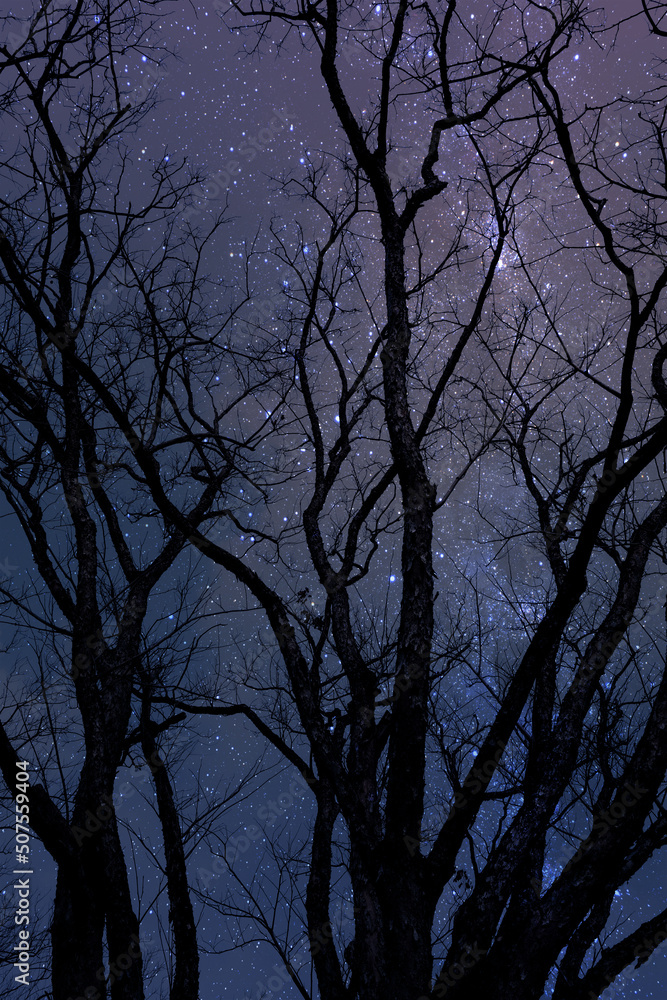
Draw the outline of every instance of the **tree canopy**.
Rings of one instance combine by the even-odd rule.
[[[215,3],[215,13],[273,73],[284,59],[318,84],[334,123],[334,142],[309,137],[299,168],[276,179],[282,206],[247,243],[240,282],[220,264],[230,209],[214,215],[203,178],[167,153],[135,176],[134,151],[156,106],[166,5],[84,0],[40,5],[30,20],[5,19],[0,55],[1,107],[7,123],[0,221],[2,488],[35,565],[25,586],[1,583],[5,620],[31,641],[21,666],[31,681],[18,704],[7,695],[0,733],[0,769],[16,807],[16,762],[31,754],[40,780],[30,787],[30,824],[57,866],[51,935],[53,1000],[84,997],[136,1000],[152,994],[140,941],[147,900],[129,876],[150,863],[132,854],[143,835],[118,823],[117,783],[127,760],[141,759],[151,776],[161,877],[157,900],[169,994],[175,1000],[207,996],[198,956],[264,940],[278,952],[291,991],[324,1000],[457,1000],[475,991],[492,1000],[587,1000],[650,959],[667,936],[667,908],[629,907],[628,888],[654,865],[666,843],[667,693],[664,596],[667,419],[664,206],[667,183],[663,5],[644,4],[622,21],[582,3],[505,0],[491,8],[457,3]],[[246,772],[212,792],[198,772],[202,726],[242,718],[290,774],[290,799],[306,796],[307,835],[266,815],[247,837],[265,844],[259,882],[248,880],[221,814],[243,795],[257,802],[265,755],[249,751]],[[622,84],[623,43],[639,26],[654,40],[655,77],[635,93]],[[584,49],[606,75],[595,101],[577,91],[568,68]],[[130,54],[147,63],[146,81],[128,92],[118,66]],[[227,943],[206,950],[197,922],[213,912]],[[205,843],[216,859],[225,894],[209,894]]]

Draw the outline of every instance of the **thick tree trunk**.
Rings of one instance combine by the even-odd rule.
[[[52,930],[53,1000],[104,1000],[109,993],[112,1000],[144,1000],[143,973],[138,921],[133,908],[125,860],[119,837],[113,801],[113,789],[130,712],[130,682],[127,655],[122,652],[116,656],[98,652],[96,662],[91,664],[91,648],[77,636],[73,645],[73,663],[86,663],[74,675],[86,738],[86,757],[80,774],[70,832],[76,861],[60,864]],[[103,679],[101,698],[93,670]],[[106,933],[106,967],[104,942]]]
[[[89,865],[82,859],[80,864],[62,864],[58,871],[51,936],[52,948],[52,980],[53,1000],[76,1000],[95,996],[95,1000],[103,1000],[107,995],[103,976],[99,978],[99,970],[104,968],[103,934],[104,930],[104,886],[95,872],[95,865]]]
[[[139,941],[139,924],[133,909],[126,868],[112,806],[105,806],[87,810],[87,826],[74,824],[74,835],[81,841],[78,863],[61,864],[58,872],[53,921],[51,931],[53,1000],[102,1000],[107,997],[107,986],[112,1000],[144,1000],[142,959]],[[107,963],[105,968],[104,939],[106,927]]]
[[[432,974],[431,930],[432,916],[416,881],[409,876],[401,878],[394,869],[376,885],[373,879],[357,878],[354,897],[357,910],[356,931],[353,947],[354,972],[349,1000],[385,1000],[389,995],[394,1000],[417,1000],[428,992]]]
[[[139,923],[133,908],[124,856],[114,814],[102,832],[101,857],[106,885],[106,935],[108,950],[110,995],[113,1000],[144,1000],[142,955],[139,940]]]
[[[397,1000],[415,1000],[427,993],[431,981],[433,962],[432,958],[431,937],[433,914],[427,903],[419,871],[415,871],[415,865],[406,865],[400,863],[390,864],[384,872],[379,883],[386,923],[386,932],[387,976],[385,995],[389,994]]]

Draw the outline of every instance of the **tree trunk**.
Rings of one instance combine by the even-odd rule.
[[[104,886],[91,859],[82,857],[80,864],[61,864],[58,871],[51,936],[52,948],[52,978],[53,1000],[78,1000],[83,997],[103,1000],[107,995],[103,975],[104,963],[103,942],[104,920]],[[89,847],[85,855],[92,853]]]
[[[150,702],[146,698],[142,715],[142,749],[153,776],[163,837],[169,906],[169,918],[173,928],[174,958],[174,971],[170,993],[173,1000],[198,1000],[199,990],[199,957],[195,919],[189,892],[185,854],[178,813],[169,777],[164,763],[159,754],[154,733],[154,725],[150,720]]]

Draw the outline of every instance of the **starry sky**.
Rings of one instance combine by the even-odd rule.
[[[227,204],[228,220],[209,250],[207,270],[227,287],[242,283],[249,247],[254,247],[249,268],[255,292],[244,319],[250,327],[257,316],[269,321],[280,302],[287,270],[268,253],[267,226],[276,217],[291,223],[297,212],[312,240],[319,236],[317,215],[285,197],[284,177],[300,175],[321,149],[341,150],[341,137],[314,58],[290,38],[278,54],[251,55],[247,37],[224,24],[212,3],[175,4],[159,25],[165,46],[177,53],[157,71],[134,59],[124,67],[129,92],[140,93],[159,83],[159,99],[132,140],[132,193],[140,196],[153,162],[168,156],[206,174],[189,209],[189,219],[203,224]],[[176,743],[170,758],[184,803],[195,776],[211,802],[223,800],[246,775],[250,781],[240,800],[221,805],[209,836],[192,835],[188,841],[190,875],[197,889],[201,941],[207,951],[202,960],[201,997],[296,998],[297,992],[280,968],[276,954],[255,939],[250,925],[234,918],[233,907],[250,894],[264,906],[282,890],[275,858],[290,852],[294,871],[305,872],[312,805],[307,790],[246,722],[194,722]],[[456,490],[436,523],[435,553],[441,593],[454,593],[465,578],[483,580],[483,620],[489,631],[529,629],[541,596],[542,579],[533,548],[517,541],[511,559],[524,621],[503,618],[503,596],[509,577],[508,554],[498,550],[493,518],[518,511],[520,500],[500,461],[490,458],[483,481],[472,477]],[[247,659],[269,653],[265,621],[240,592],[212,566],[191,553],[180,560],[183,573],[191,563],[202,605],[218,627],[197,663],[202,681],[229,676],[245,684]],[[612,51],[587,41],[570,48],[554,76],[565,93],[592,104],[646,87],[655,78],[653,55],[661,46],[648,38],[640,18],[623,25],[622,42]],[[159,851],[159,834],[148,775],[129,761],[119,777],[119,816],[128,839],[140,840],[133,875],[141,885],[147,946],[156,987],[161,981],[161,943],[150,904],[162,878],[150,855]],[[562,255],[549,280],[570,297],[573,328],[591,313],[590,294],[580,283],[575,237],[570,255]],[[626,889],[618,907],[628,920],[637,904],[648,912],[664,904],[664,880],[658,860]],[[666,957],[661,954],[604,996],[658,998],[667,969]],[[387,621],[396,613],[398,557],[389,546],[377,560],[370,584],[381,588]],[[363,115],[371,74],[368,57],[358,45],[346,52],[344,78],[354,89],[358,111]],[[406,107],[402,133],[406,139],[395,169],[409,173],[426,138],[418,115]],[[498,300],[507,303],[522,292],[509,249],[498,272]],[[12,579],[27,579],[28,554],[18,540],[0,550]],[[441,157],[442,174],[457,177],[470,168],[469,152],[452,142]],[[49,858],[34,844],[34,858],[41,871],[42,920],[46,923],[53,873]],[[432,242],[441,243],[453,224],[436,206],[430,206],[425,227]],[[292,513],[299,508],[299,478],[270,515],[291,527]],[[303,929],[281,900],[278,927],[294,942],[303,941]],[[607,25],[637,14],[638,2],[603,3]],[[262,561],[249,517],[247,530],[232,541],[251,560]],[[216,859],[225,842],[234,854],[238,885]],[[463,302],[474,279],[473,264],[462,270],[454,292]],[[367,288],[377,288],[377,248],[367,252]],[[154,613],[156,629],[175,619],[165,596],[165,607]],[[445,485],[459,469],[436,456],[436,463]],[[19,697],[24,679],[13,664],[5,668]],[[350,913],[344,902],[337,907],[336,920],[350,929]],[[197,632],[197,625],[183,625],[182,645],[189,646]],[[521,237],[529,247],[537,231],[528,217]],[[442,906],[443,927],[460,886]],[[545,178],[544,198],[558,201],[553,185]],[[471,16],[483,16],[484,4],[470,4]],[[75,708],[62,697],[63,720]],[[656,606],[662,606],[662,585],[656,580]],[[253,508],[256,524],[265,515]],[[474,360],[467,377],[476,377]],[[486,516],[480,520],[478,498]]]

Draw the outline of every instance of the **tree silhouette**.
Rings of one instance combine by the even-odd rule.
[[[430,1000],[479,992],[493,1000],[598,997],[620,974],[643,965],[667,936],[667,911],[636,913],[621,927],[623,889],[665,844],[666,684],[664,622],[655,608],[666,528],[667,358],[661,295],[667,282],[662,218],[666,175],[664,96],[661,80],[641,94],[614,96],[593,107],[578,98],[564,69],[582,40],[599,46],[600,66],[626,24],[606,27],[580,4],[508,0],[483,13],[462,12],[455,4],[230,3],[222,17],[246,33],[246,51],[264,57],[269,44],[319,72],[340,131],[340,147],[330,152],[304,154],[304,171],[278,179],[288,200],[285,222],[277,218],[248,250],[244,287],[220,295],[198,277],[217,228],[206,230],[195,198],[180,231],[178,200],[188,203],[177,173],[164,161],[156,169],[151,210],[164,219],[159,251],[132,250],[124,228],[106,258],[119,302],[100,317],[90,308],[100,270],[82,235],[72,243],[73,208],[27,241],[9,229],[32,215],[7,212],[6,235],[0,247],[14,355],[0,383],[15,428],[27,423],[41,436],[6,454],[8,492],[30,538],[42,519],[20,514],[54,468],[70,471],[65,491],[76,533],[78,575],[101,547],[85,530],[88,508],[69,499],[80,465],[67,466],[68,441],[74,444],[130,593],[155,565],[196,549],[221,570],[228,594],[225,624],[234,629],[240,670],[225,662],[205,678],[168,669],[135,648],[124,716],[114,701],[104,781],[106,789],[133,739],[150,759],[160,728],[183,723],[183,717],[245,717],[312,789],[314,821],[308,838],[270,836],[270,858],[278,877],[268,884],[248,884],[214,822],[208,838],[228,866],[240,896],[212,903],[232,919],[254,921],[303,997],[316,991],[324,1000]],[[178,841],[179,815],[165,771],[156,782],[176,948],[194,967],[185,853]],[[99,471],[114,475],[113,501],[157,520],[165,545],[141,574],[117,528]],[[55,293],[33,257],[18,250],[63,241]],[[53,178],[71,201],[77,172],[50,136]],[[70,384],[61,430],[42,431],[47,389],[59,403]],[[283,279],[264,314],[252,307],[270,268],[277,264]],[[299,913],[307,926],[311,961],[298,952],[290,914]],[[46,584],[57,578],[41,536],[32,547]],[[660,7],[647,5],[639,14],[661,45]],[[76,300],[66,282],[83,260],[87,275]],[[171,995],[197,990],[193,975],[174,978]],[[92,568],[76,595],[88,607],[94,592]],[[127,725],[133,688],[141,710],[136,730]],[[100,910],[99,885],[90,880],[85,903]],[[17,754],[7,744],[2,764],[7,782]],[[112,128],[126,129],[116,88]],[[121,978],[111,996],[139,996]],[[233,611],[242,609],[252,625],[235,625]]]
[[[183,796],[173,786],[175,765],[182,751],[167,732],[185,718],[184,713],[162,712],[151,700],[155,684],[189,671],[206,642],[202,623],[215,616],[191,587],[196,570],[186,538],[165,523],[118,454],[113,426],[77,370],[78,358],[101,368],[107,381],[147,406],[139,425],[144,449],[174,438],[168,388],[155,370],[144,380],[156,341],[153,308],[160,297],[160,324],[189,329],[166,362],[198,345],[203,286],[189,255],[204,246],[168,233],[155,256],[136,248],[137,237],[164,223],[170,228],[186,193],[196,181],[166,157],[151,173],[150,199],[136,209],[126,183],[131,140],[154,103],[155,79],[165,53],[151,26],[160,9],[140,15],[128,3],[82,2],[70,5],[43,3],[29,20],[3,17],[4,41],[0,49],[0,77],[7,138],[0,167],[5,192],[0,209],[0,273],[3,359],[0,365],[2,491],[31,552],[35,572],[21,588],[10,572],[1,587],[4,620],[30,636],[33,653],[20,661],[24,684],[18,699],[8,691],[0,737],[0,766],[10,795],[16,796],[16,761],[29,752],[35,772],[29,794],[30,824],[58,867],[51,932],[53,997],[144,997],[141,929],[116,812],[115,783],[123,763],[139,748],[153,777],[165,857],[164,880],[169,901],[170,991],[175,998],[198,998],[198,949],[179,812]],[[150,71],[127,93],[121,85],[116,63],[129,52],[147,61]],[[235,475],[231,458],[194,517],[208,515],[224,481]],[[208,802],[211,821],[227,799]],[[159,607],[167,599],[171,616]]]

